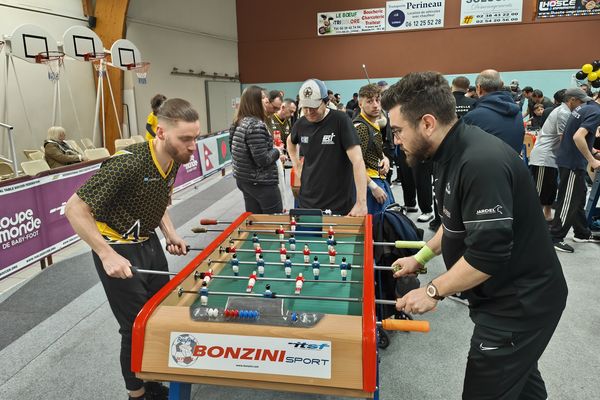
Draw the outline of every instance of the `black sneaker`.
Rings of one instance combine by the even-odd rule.
[[[411,213],[417,212],[420,210],[415,206],[405,206],[406,212]]]
[[[559,242],[554,243],[554,246],[555,250],[568,253],[574,253],[574,248],[565,242],[563,241]]]
[[[587,238],[582,238],[574,237],[573,240],[574,242],[579,243],[600,243],[600,237],[593,234],[589,234],[591,235]]]
[[[169,394],[169,388],[157,382],[145,382],[144,387],[146,392],[145,395],[145,400],[168,400]]]

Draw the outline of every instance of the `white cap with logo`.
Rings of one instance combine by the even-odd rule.
[[[328,98],[327,89],[324,83],[317,79],[309,79],[304,82],[301,87],[299,91],[299,107],[318,108],[321,104],[324,99]]]

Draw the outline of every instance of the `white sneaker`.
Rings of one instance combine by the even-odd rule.
[[[427,222],[433,219],[434,217],[433,211],[429,213],[424,213],[420,215],[417,219],[418,222]]]

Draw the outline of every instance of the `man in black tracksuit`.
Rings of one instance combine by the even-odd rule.
[[[556,256],[529,172],[515,151],[498,138],[484,133],[480,128],[457,121],[454,100],[447,82],[438,72],[410,73],[385,93],[381,104],[388,110],[396,143],[402,145],[411,163],[426,159],[433,160],[436,191],[439,195],[438,211],[442,218],[442,227],[416,256],[402,258],[393,263],[397,277],[415,272],[430,259],[441,253],[450,270],[435,278],[425,287],[414,290],[397,300],[396,309],[409,313],[423,313],[431,310],[446,296],[459,292],[466,294],[470,304],[470,316],[475,324],[468,358],[462,399],[546,400],[547,394],[537,363],[554,332],[566,303],[567,289],[561,266]]]

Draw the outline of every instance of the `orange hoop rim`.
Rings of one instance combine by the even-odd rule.
[[[108,55],[108,53],[106,52],[91,52],[89,53],[85,53],[83,56],[84,60],[87,61],[94,61],[102,59],[105,59]]]
[[[150,62],[140,62],[136,63],[133,63],[125,65],[128,70],[133,70],[139,72],[147,71],[148,70],[150,66]]]
[[[65,53],[60,51],[49,51],[45,52],[42,52],[38,53],[35,57],[36,63],[40,63],[45,64],[49,63],[49,62],[58,60],[60,63],[64,59]]]

